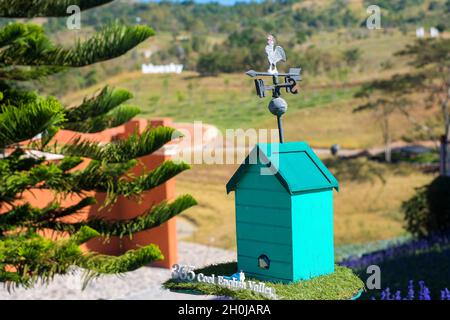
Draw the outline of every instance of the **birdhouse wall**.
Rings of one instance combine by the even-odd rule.
[[[259,165],[252,165],[239,182],[236,191],[236,218],[238,257],[238,268],[248,274],[264,279],[276,281],[292,281],[293,273],[292,264],[292,233],[291,196],[274,175],[261,175]],[[270,260],[270,269],[263,269],[258,266],[258,258],[262,255],[266,255]]]
[[[324,190],[322,191],[310,192],[292,196],[292,221],[293,231],[292,235],[293,239],[293,275],[294,281],[308,279],[334,272],[334,250],[333,227],[333,190]]]

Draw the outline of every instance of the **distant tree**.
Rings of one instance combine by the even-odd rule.
[[[422,80],[417,89],[425,93],[424,105],[429,108],[437,107],[440,111],[440,115],[441,137],[430,135],[430,139],[441,139],[441,173],[450,177],[450,169],[447,164],[450,163],[450,156],[448,146],[450,142],[450,109],[449,105],[450,101],[450,39],[439,38],[441,39],[420,39],[415,44],[407,46],[405,50],[400,51],[397,55],[409,57],[411,59],[411,63],[415,68],[415,79],[419,78]],[[432,129],[423,124],[418,128],[422,128],[432,133]]]
[[[355,95],[356,98],[362,98],[367,100],[365,103],[355,108],[352,112],[370,111],[374,112],[375,116],[381,127],[385,149],[385,162],[392,162],[391,151],[392,136],[391,133],[392,125],[390,119],[395,112],[400,112],[408,114],[407,109],[411,102],[406,95],[415,91],[422,81],[422,76],[417,77],[400,75],[394,75],[391,79],[385,80],[376,80],[363,86]]]
[[[197,63],[197,71],[201,74],[207,76],[214,76],[216,75],[224,69],[222,65],[222,62],[224,58],[221,53],[215,52],[210,52],[212,53],[208,53],[201,55]]]
[[[445,31],[446,30],[446,26],[442,23],[440,23],[436,25],[436,29],[441,33]]]
[[[312,33],[310,30],[297,30],[295,34],[295,37],[296,43],[301,44],[305,43],[308,40]]]
[[[199,58],[197,65],[197,71],[204,75],[215,75],[220,72],[226,73],[240,71],[250,68],[254,68],[259,69],[268,66],[267,57],[264,48],[266,44],[267,34],[262,30],[258,28],[246,28],[230,34],[224,44],[215,46],[212,52],[203,53]]]
[[[440,3],[437,1],[434,0],[430,2],[428,6],[428,10],[430,11],[433,11],[439,8],[440,7]]]
[[[388,115],[395,110],[400,111],[420,131],[430,140],[442,140],[442,145],[446,146],[450,140],[450,112],[449,108],[450,92],[450,39],[420,39],[414,45],[409,45],[403,50],[397,53],[397,55],[409,57],[414,68],[410,73],[394,76],[387,80],[377,80],[365,85],[356,96],[368,98],[368,103],[355,110],[376,109],[386,110],[383,114]],[[427,124],[415,118],[408,108],[412,103],[408,96],[412,93],[421,93],[425,96],[422,102],[415,99],[415,103],[420,103],[427,108],[437,107],[440,115],[440,133],[436,134],[435,130]],[[442,152],[441,164],[448,163],[449,152]],[[444,166],[441,174],[450,175],[450,169]]]
[[[360,49],[358,48],[351,48],[353,49],[348,49],[343,52],[343,57],[348,66],[353,66],[355,65],[360,61],[362,53]]]
[[[377,5],[390,11],[395,11],[395,12],[404,10],[409,6],[418,6],[424,3],[425,0],[377,0]],[[365,0],[365,5],[369,5],[374,3],[369,0]]]

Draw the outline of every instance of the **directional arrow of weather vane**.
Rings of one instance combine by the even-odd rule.
[[[269,111],[277,117],[280,143],[284,143],[284,134],[282,126],[281,116],[287,111],[287,103],[281,96],[281,89],[284,87],[287,93],[297,94],[299,90],[295,89],[297,81],[301,81],[301,68],[290,68],[288,73],[279,73],[276,66],[278,62],[282,61],[285,62],[286,58],[285,52],[281,46],[275,46],[275,38],[271,35],[267,37],[268,43],[265,49],[270,66],[268,72],[259,72],[252,70],[247,71],[246,74],[252,78],[265,77],[272,77],[273,85],[266,85],[262,79],[255,79],[256,94],[263,99],[266,95],[266,91],[272,91],[272,99],[269,105]],[[279,77],[284,77],[284,82],[280,83]]]

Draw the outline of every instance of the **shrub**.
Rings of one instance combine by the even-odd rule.
[[[405,214],[406,229],[415,236],[420,237],[425,237],[428,233],[427,221],[429,214],[426,197],[427,185],[416,189],[416,193],[408,200],[402,204],[402,209]]]
[[[450,177],[440,176],[433,181],[429,186],[427,192],[427,197],[428,207],[430,215],[429,223],[429,227],[431,230],[435,230],[439,232],[446,232],[450,230]]]
[[[450,177],[439,176],[431,184],[418,188],[414,196],[402,204],[402,208],[405,214],[406,229],[415,236],[420,237],[427,237],[434,233],[447,233],[450,229]]]
[[[214,52],[212,53],[207,53],[201,56],[198,61],[197,66],[197,70],[203,75],[217,75],[221,70],[221,61],[222,57],[220,53],[216,53]]]
[[[352,48],[352,49],[345,50],[343,53],[343,57],[347,64],[347,65],[352,66],[356,65],[360,60],[361,58],[362,53],[360,49],[356,48]]]

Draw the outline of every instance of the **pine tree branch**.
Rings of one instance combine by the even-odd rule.
[[[0,69],[0,79],[5,80],[24,81],[35,80],[40,79],[60,72],[65,68],[61,67],[49,67],[43,66],[45,67],[16,67],[4,68]]]
[[[130,27],[118,24],[114,24],[97,33],[91,38],[83,42],[78,41],[73,48],[67,49],[52,43],[46,35],[41,27],[19,23],[15,23],[0,30],[0,44],[3,44],[0,53],[0,67],[25,66],[43,66],[66,67],[81,67],[108,60],[115,58],[124,54],[135,47],[142,42],[154,35],[154,31],[150,27],[144,26],[136,26]]]
[[[10,292],[14,289],[15,286],[22,285],[26,287],[26,282],[22,280],[22,278],[17,274],[18,273],[5,271],[4,268],[5,266],[0,265],[0,283],[4,283],[7,290]]]
[[[188,209],[196,205],[197,203],[195,199],[189,195],[185,195],[178,198],[173,202],[169,203],[164,202],[148,210],[142,215],[130,220],[110,221],[102,219],[91,219],[85,222],[70,224],[57,221],[46,222],[40,226],[57,231],[62,231],[72,233],[76,232],[84,226],[88,226],[93,229],[97,230],[102,236],[110,237],[115,236],[122,237],[126,235],[132,236],[133,234],[159,226]]]
[[[0,231],[10,231],[19,228],[35,228],[41,225],[76,213],[88,206],[97,203],[94,197],[86,197],[81,200],[75,205],[64,208],[60,208],[58,203],[54,203],[44,208],[34,208],[29,203],[15,207],[11,210],[0,215]]]
[[[115,202],[118,196],[124,196],[129,198],[138,197],[145,191],[159,186],[170,179],[189,168],[188,164],[182,163],[177,164],[171,161],[166,161],[160,166],[148,173],[135,178],[130,174],[126,174],[137,164],[137,160],[133,159],[126,162],[110,164],[98,161],[91,161],[85,169],[72,172],[66,172],[67,168],[79,163],[79,159],[74,159],[72,163],[68,160],[60,164],[52,163],[48,164],[44,163],[37,165],[26,171],[12,171],[7,160],[0,160],[0,201],[13,202],[22,192],[33,188],[51,190],[56,193],[65,194],[81,194],[87,191],[105,192],[107,195],[104,205],[107,206]]]
[[[0,29],[0,48],[7,46],[11,46],[15,42],[22,38],[27,37],[31,37],[35,38],[43,34],[43,30],[40,26],[16,22],[14,23],[8,24]]]
[[[21,172],[31,170],[32,167],[42,164],[44,161],[44,159],[40,159],[28,157],[22,157],[25,155],[25,151],[21,148],[17,148],[9,155],[5,159],[0,160],[1,166],[0,176],[4,174],[15,172]]]
[[[16,106],[8,106],[4,105],[0,106],[0,148],[4,148],[22,141],[28,140],[45,131],[58,126],[64,122],[64,110],[60,103],[55,98],[48,98],[46,99],[39,99],[35,101],[26,103],[21,103]]]
[[[173,128],[161,127],[157,127],[155,128],[149,127],[140,135],[136,132],[127,139],[109,143],[105,145],[89,141],[84,141],[80,138],[76,140],[71,144],[64,146],[61,151],[64,155],[80,156],[112,163],[118,163],[123,162],[150,154],[159,149],[168,142],[181,136],[182,135]]]
[[[170,160],[165,162],[161,165],[147,174],[142,175],[132,181],[128,182],[125,188],[124,192],[120,193],[128,197],[141,194],[143,192],[157,187],[174,177],[191,168],[188,164],[182,162],[180,163],[176,163]]]
[[[84,226],[81,228],[67,240],[67,243],[72,244],[74,244],[78,246],[87,242],[92,239],[100,236],[100,234],[95,230],[87,226]]]
[[[86,269],[83,288],[87,286],[88,281],[102,274],[115,274],[129,272],[155,261],[164,259],[157,245],[151,245],[135,250],[131,250],[118,257],[94,254],[84,254],[78,245],[98,236],[96,231],[87,227],[83,228],[69,239],[54,241],[35,235],[17,235],[0,238],[0,257],[2,262],[0,266],[0,282],[4,282],[9,288],[21,286],[28,288],[40,281],[48,284],[56,274],[66,274],[73,271],[72,266],[76,265]],[[14,267],[16,272],[6,272],[3,267],[7,265]]]
[[[42,27],[34,25],[15,22],[0,29],[0,42],[2,50],[0,52],[0,67],[25,66],[39,66],[43,65],[54,66],[61,66],[55,58],[67,51],[53,44],[45,34]]]
[[[16,278],[9,273],[0,272],[0,282],[6,282],[10,285],[30,287],[39,281],[47,284],[57,274],[65,274],[71,271],[71,267],[86,259],[79,245],[99,235],[96,231],[88,227],[84,227],[68,239],[54,241],[41,237],[34,233],[16,234],[0,238],[0,259],[3,265],[8,265],[15,268]]]
[[[83,291],[91,280],[103,274],[118,274],[132,271],[156,261],[164,260],[164,257],[159,249],[156,245],[152,244],[147,246],[133,250],[129,250],[124,254],[120,256],[94,255],[86,256],[76,264],[87,271],[84,275],[82,290],[83,288]]]
[[[84,99],[83,103],[77,107],[69,108],[66,114],[67,122],[81,122],[89,119],[95,117],[103,115],[109,112],[131,98],[133,98],[132,94],[125,90],[116,89],[112,89],[108,87],[104,87],[98,95],[88,99]]]
[[[80,193],[83,191],[76,189],[73,182],[77,177],[77,173],[66,172],[81,163],[82,159],[75,157],[65,157],[58,165],[56,162],[50,163],[44,163],[45,159],[21,158],[24,152],[21,148],[17,150],[4,159],[0,159],[0,200],[11,204],[15,200],[20,197],[23,192],[32,188],[45,189],[50,189],[60,193]]]
[[[80,157],[65,157],[59,162],[58,166],[59,168],[62,172],[66,172],[73,169],[83,162],[83,159]]]
[[[88,133],[95,133],[100,132],[109,128],[113,128],[124,124],[128,122],[141,112],[140,108],[133,106],[128,105],[124,105],[116,108],[107,114],[91,118],[87,120],[79,122],[66,123],[64,126],[66,130],[67,129],[79,132]]]
[[[154,31],[150,27],[144,26],[136,26],[130,27],[121,25],[116,23],[111,26],[106,28],[95,35],[91,38],[84,42],[78,42],[73,49],[65,50],[60,50],[55,53],[54,62],[50,65],[56,65],[72,67],[81,67],[103,61],[113,59],[126,53],[150,37],[154,35]]]
[[[11,105],[15,106],[23,104],[32,103],[39,99],[40,99],[36,92],[32,91],[25,91],[19,88],[13,83],[9,81],[6,82],[0,79],[0,91],[3,95],[0,100],[0,105]],[[0,111],[1,113],[1,108]]]
[[[68,7],[72,5],[76,5],[80,7],[81,10],[85,10],[112,2],[114,0],[40,0],[0,0],[0,17],[9,18],[22,18],[45,17],[62,17],[70,15],[67,11]]]
[[[152,244],[135,250],[130,250],[121,256],[117,256],[96,255],[79,264],[80,267],[103,274],[114,274],[132,271],[154,261],[164,259],[164,257],[157,246]]]
[[[129,198],[137,198],[145,191],[155,188],[189,168],[188,164],[182,163],[177,164],[171,161],[165,161],[162,165],[148,173],[140,176],[134,179],[130,176],[126,178],[118,178],[119,174],[123,174],[124,170],[132,168],[127,164],[122,165],[118,164],[112,166],[108,165],[102,167],[100,163],[91,162],[93,166],[89,166],[85,170],[74,176],[70,183],[71,187],[71,192],[83,191],[94,191],[107,193],[107,197],[103,206],[111,205],[116,201],[118,196],[123,196]]]

